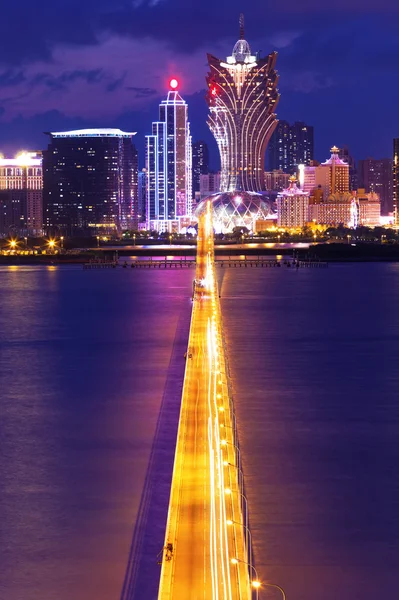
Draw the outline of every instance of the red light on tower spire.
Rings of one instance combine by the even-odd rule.
[[[172,78],[169,82],[169,85],[172,90],[176,90],[178,87],[179,83],[177,79],[176,78]]]

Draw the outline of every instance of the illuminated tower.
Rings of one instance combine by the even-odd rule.
[[[232,54],[223,61],[208,54],[209,71],[207,77],[208,92],[207,97],[210,112],[208,124],[218,144],[221,161],[221,191],[225,192],[237,190],[260,191],[265,189],[264,174],[264,160],[267,144],[277,124],[275,111],[279,98],[277,87],[278,77],[275,68],[277,53],[273,52],[263,59],[252,54],[248,43],[244,38],[244,17],[240,15],[240,38],[235,44]]]
[[[171,89],[168,93],[167,99],[162,101],[159,107],[159,121],[152,123],[152,133],[146,137],[147,201],[147,208],[146,215],[148,227],[160,231],[170,231],[178,227],[178,218],[191,215],[192,207],[192,147],[187,105],[177,90],[178,82],[175,78],[170,81]]]

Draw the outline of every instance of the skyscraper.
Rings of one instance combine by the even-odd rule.
[[[386,215],[393,210],[393,189],[392,172],[393,166],[392,159],[387,158],[383,159],[377,159],[370,158],[358,161],[358,175],[359,187],[365,189],[366,193],[377,193],[380,198],[382,214]]]
[[[349,189],[354,191],[358,189],[359,185],[358,180],[358,172],[356,166],[356,162],[354,158],[350,153],[348,146],[344,145],[339,151],[338,156],[345,162],[349,165]]]
[[[171,89],[168,93],[167,99],[162,101],[159,107],[159,121],[152,123],[152,133],[146,137],[147,200],[147,207],[146,216],[148,228],[160,231],[169,231],[179,228],[179,217],[192,215],[192,146],[188,116],[188,106],[177,90],[178,82],[175,78],[169,82]]]
[[[127,133],[117,129],[88,129],[74,131],[49,133],[51,140],[47,150],[43,154],[43,162],[45,225],[48,230],[59,230],[68,234],[126,229],[137,225],[137,179],[138,175],[137,151],[130,138],[136,133]]]
[[[198,141],[192,144],[192,190],[193,194],[200,191],[200,176],[205,175],[209,173],[209,152],[208,147],[206,143],[202,141]]]
[[[313,127],[302,122],[296,122],[291,125],[286,120],[280,120],[271,138],[268,150],[267,162],[269,171],[277,170],[281,170],[287,173],[295,173],[299,164],[309,165],[314,157],[314,132]]]
[[[40,235],[43,227],[43,199],[42,158],[40,153],[34,152],[25,152],[12,159],[0,158],[0,235],[6,235],[13,233],[20,235]]]
[[[207,75],[209,116],[208,123],[218,145],[221,161],[221,192],[240,190],[256,192],[265,189],[264,176],[264,161],[266,148],[277,122],[275,111],[279,98],[277,90],[278,75],[274,69],[277,55],[275,51],[264,58],[252,55],[249,44],[244,38],[244,17],[240,15],[240,37],[233,49],[232,55],[227,57],[225,61],[208,54],[209,71]]]
[[[145,167],[138,174],[138,221],[142,223],[146,222],[146,209],[147,187],[146,185],[147,181],[147,175]]]

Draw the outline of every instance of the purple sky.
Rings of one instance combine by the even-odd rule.
[[[151,121],[157,118],[157,105],[165,94],[169,75],[178,75],[182,83],[179,89],[188,102],[194,139],[205,139],[210,143],[213,165],[217,166],[217,150],[205,123],[207,110],[204,99],[207,50],[222,58],[229,54],[238,36],[238,18],[240,11],[246,10],[246,37],[253,51],[265,54],[277,49],[281,98],[277,113],[281,119],[303,120],[315,126],[316,158],[325,159],[332,144],[348,144],[356,158],[391,156],[392,137],[399,136],[399,3],[395,0],[335,0],[323,3],[318,0],[285,0],[279,3],[254,0],[249,5],[235,0],[93,0],[42,0],[39,4],[21,0],[2,7],[2,32],[0,38],[0,152],[9,153],[22,149],[45,148],[47,140],[42,131],[94,126],[115,127],[137,131],[136,141],[143,163],[144,135],[149,132]]]

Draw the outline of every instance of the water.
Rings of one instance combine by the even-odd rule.
[[[298,600],[373,600],[398,597],[399,575],[399,478],[397,467],[399,460],[399,264],[334,264],[328,269],[302,270],[226,270],[222,276],[222,304],[236,400],[240,437],[256,560],[260,578],[283,586],[288,598]],[[278,598],[278,592],[269,587],[260,597]]]
[[[191,276],[189,270],[166,272],[119,270],[86,272],[81,267],[1,269],[0,360],[0,598],[6,600],[108,600],[119,599],[126,570],[134,525],[140,506],[141,495],[148,478],[148,469],[161,405],[179,402],[190,313]],[[150,562],[155,567],[155,581],[159,572],[155,557],[164,542],[157,523],[158,548],[151,548]],[[171,420],[167,425],[173,430],[178,414],[172,407]],[[165,451],[168,461],[173,454],[171,443]],[[166,500],[169,494],[161,487],[160,492]]]
[[[168,470],[171,461],[183,367],[183,355],[189,319],[192,270],[138,270],[84,271],[79,267],[1,268],[0,352],[0,598],[6,600],[119,600],[124,580],[126,584],[123,600],[153,599],[157,573],[155,540],[161,540],[165,506],[154,501],[167,497]],[[399,379],[399,264],[333,265],[328,269],[220,269],[222,304],[233,379],[257,567],[261,579],[283,585],[290,600],[373,600],[396,597],[399,580]],[[139,547],[143,552],[136,569],[128,559]],[[262,590],[261,598],[279,598],[276,590]],[[148,513],[140,503],[143,492],[151,505]]]

